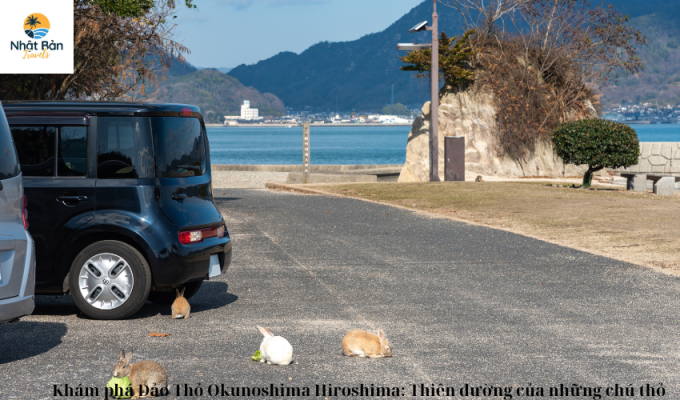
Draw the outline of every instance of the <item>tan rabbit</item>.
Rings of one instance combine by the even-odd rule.
[[[132,399],[136,399],[140,398],[140,387],[147,387],[142,390],[148,390],[152,393],[168,387],[168,378],[167,374],[161,365],[153,361],[148,360],[133,364],[129,364],[132,354],[132,350],[126,354],[121,348],[119,356],[119,361],[115,366],[113,376],[119,378],[128,377],[134,392]],[[142,397],[149,397],[148,394]]]
[[[392,348],[382,329],[379,329],[379,334],[377,335],[358,329],[354,329],[347,333],[342,340],[342,350],[344,355],[349,356],[354,356],[375,358],[392,357]]]
[[[183,288],[181,292],[176,288],[176,298],[171,307],[173,318],[177,319],[182,318],[186,319],[189,318],[190,311],[191,307],[187,300],[184,296],[185,288]]]

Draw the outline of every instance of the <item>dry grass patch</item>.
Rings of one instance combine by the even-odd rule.
[[[647,193],[636,193],[596,186],[593,191],[554,186],[545,183],[503,182],[445,182],[431,183],[397,184],[393,183],[320,185],[310,186],[317,190],[401,206],[416,210],[508,230],[622,260],[662,269],[680,275],[680,196],[662,197]]]

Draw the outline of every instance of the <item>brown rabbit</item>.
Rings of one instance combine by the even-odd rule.
[[[347,333],[342,340],[342,350],[344,355],[349,356],[354,356],[375,358],[392,357],[392,348],[382,329],[379,329],[379,334],[377,335],[358,329],[354,329]]]
[[[191,307],[187,300],[184,296],[185,288],[183,288],[181,292],[176,288],[176,298],[171,307],[173,318],[177,319],[182,318],[186,319],[189,318],[190,311]]]
[[[132,354],[132,350],[126,354],[121,348],[119,356],[119,361],[115,366],[113,376],[119,378],[128,377],[134,392],[132,399],[136,399],[140,398],[140,387],[146,386],[149,391],[159,391],[163,388],[167,388],[168,376],[162,366],[155,362],[148,360],[133,364],[129,364]],[[146,395],[142,397],[150,397]]]

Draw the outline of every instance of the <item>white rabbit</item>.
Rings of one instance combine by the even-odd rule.
[[[260,350],[261,358],[260,362],[264,363],[265,361],[269,364],[282,365],[287,365],[291,363],[293,351],[291,344],[284,338],[279,336],[274,336],[269,328],[266,329],[262,327],[258,326],[258,330],[265,336],[260,346]]]

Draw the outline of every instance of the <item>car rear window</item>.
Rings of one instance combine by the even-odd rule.
[[[97,179],[147,178],[154,178],[153,158],[149,125],[149,119],[141,117],[100,117],[98,121],[97,164]]]
[[[3,111],[0,108],[0,180],[10,179],[19,175],[21,171],[18,163],[17,156],[11,134],[10,129]]]
[[[152,117],[151,120],[156,160],[157,177],[164,178],[176,178],[200,176],[205,174],[207,159],[206,153],[205,132],[198,118],[172,117]]]

